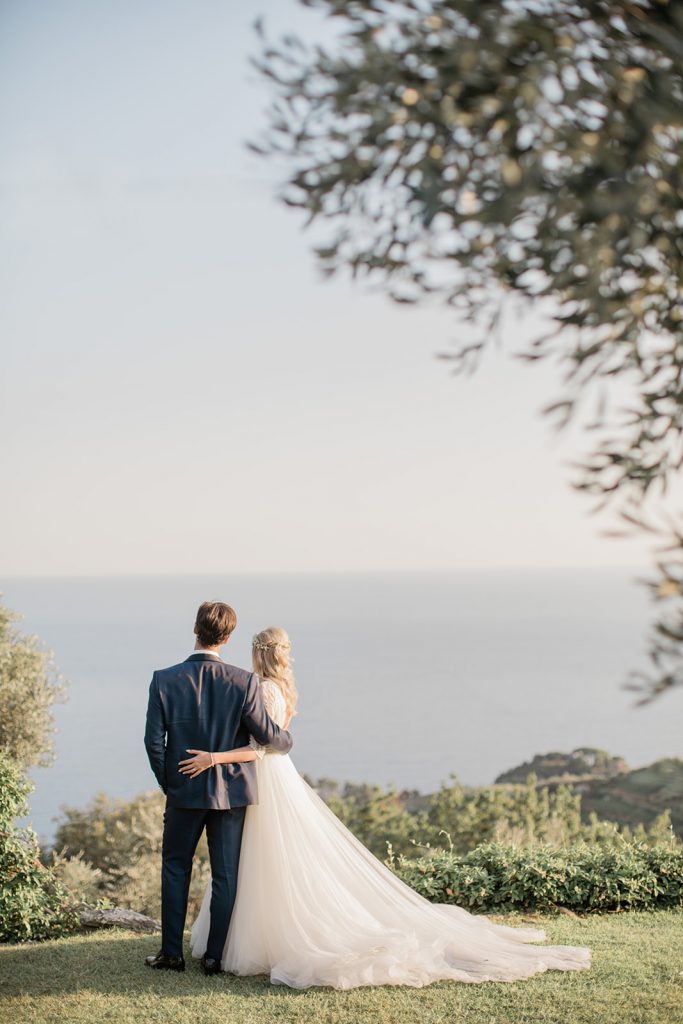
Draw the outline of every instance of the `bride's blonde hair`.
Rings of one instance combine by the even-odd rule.
[[[254,671],[263,679],[270,679],[278,684],[286,703],[288,717],[294,716],[298,697],[294,675],[291,668],[292,660],[290,656],[291,642],[286,631],[278,627],[268,627],[255,635],[252,640],[252,659]]]

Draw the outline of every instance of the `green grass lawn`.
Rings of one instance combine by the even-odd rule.
[[[141,963],[145,955],[158,949],[158,939],[121,932],[102,932],[34,945],[0,947],[0,1020],[19,1024],[94,1024],[98,1022],[192,1024],[309,1024],[447,1024],[678,1024],[683,1021],[683,910],[604,915],[586,918],[562,917],[544,918],[542,923],[553,943],[591,946],[593,953],[593,968],[577,974],[550,972],[522,982],[472,985],[440,983],[421,989],[387,987],[336,992],[325,988],[300,992],[270,985],[265,978],[204,977],[196,961],[190,961],[184,975],[151,971]],[[524,916],[521,920],[539,922],[538,916]]]

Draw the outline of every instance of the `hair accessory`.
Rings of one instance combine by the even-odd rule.
[[[252,640],[252,645],[255,649],[260,650],[268,650],[276,645],[267,643],[262,640],[257,636],[254,636]]]
[[[288,642],[276,641],[265,641],[257,634],[252,639],[252,645],[255,649],[264,651],[279,648],[283,648],[287,649],[292,645]]]

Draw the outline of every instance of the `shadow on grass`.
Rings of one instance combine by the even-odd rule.
[[[181,995],[212,994],[223,992],[244,997],[286,995],[289,999],[306,993],[271,984],[267,976],[240,978],[227,974],[210,977],[203,975],[199,960],[187,957],[185,972],[158,971],[145,966],[144,957],[159,950],[159,938],[112,930],[105,939],[102,934],[77,936],[65,940],[0,948],[0,995],[56,996],[88,991],[108,995],[130,996],[139,993],[152,993],[161,998],[177,998]]]

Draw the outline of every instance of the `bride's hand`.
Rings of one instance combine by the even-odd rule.
[[[204,751],[187,748],[187,752],[195,756],[179,762],[179,772],[191,778],[195,778],[213,765],[213,759],[211,753]]]

